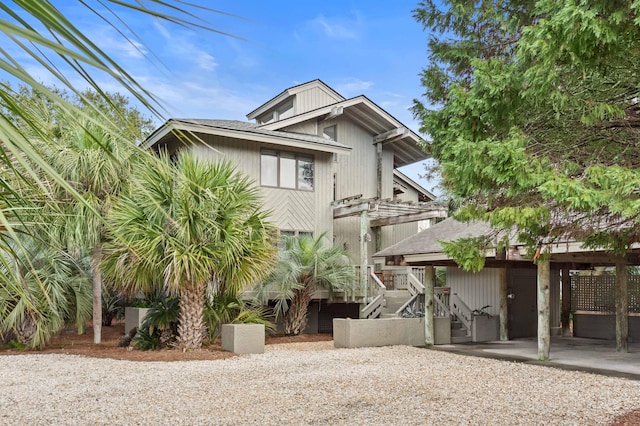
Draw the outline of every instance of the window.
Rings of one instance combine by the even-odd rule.
[[[261,153],[261,186],[267,186],[312,191],[314,188],[314,162],[312,156],[281,151],[269,150],[263,150]]]
[[[267,124],[276,121],[285,119],[294,116],[294,103],[293,99],[291,99],[282,104],[275,109],[270,111],[257,118],[258,124]]]
[[[334,126],[325,127],[323,130],[323,138],[329,140],[336,141],[336,125],[332,125]]]

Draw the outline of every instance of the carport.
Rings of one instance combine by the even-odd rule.
[[[599,278],[594,278],[592,300],[609,300],[608,311],[596,311],[598,304],[594,303],[589,317],[590,325],[583,317],[583,325],[590,329],[607,326],[602,323],[608,321],[614,323],[615,350],[622,353],[629,352],[629,320],[638,321],[640,313],[640,288],[635,283],[630,294],[627,266],[640,264],[640,257],[637,249],[630,252],[624,257],[616,257],[607,252],[583,248],[578,241],[562,241],[546,247],[550,256],[538,258],[536,262],[528,256],[523,246],[515,243],[503,251],[487,250],[485,268],[495,268],[501,272],[495,276],[499,290],[496,300],[499,305],[500,329],[500,340],[509,341],[509,310],[512,314],[520,308],[516,305],[509,284],[509,271],[518,268],[535,268],[535,274],[528,289],[530,296],[535,298],[535,313],[538,359],[549,360],[552,332],[569,337],[570,315],[579,315],[572,306],[572,291],[579,288],[571,281],[576,271],[591,271],[598,267],[615,267],[616,275],[608,275],[609,285],[598,284]],[[497,234],[488,224],[479,222],[463,223],[449,218],[374,255],[375,261],[385,266],[398,265],[419,266],[443,266],[457,268],[456,264],[442,250],[440,241],[453,241],[465,237],[477,237]],[[552,327],[552,301],[555,297],[558,305],[562,301],[557,324],[561,329]],[[551,291],[557,281],[557,291]],[[579,300],[575,296],[574,305]]]

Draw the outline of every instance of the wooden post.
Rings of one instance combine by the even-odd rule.
[[[627,264],[624,258],[616,258],[616,279],[615,294],[616,316],[616,351],[627,353],[628,351],[628,281]]]
[[[368,278],[368,253],[367,249],[368,243],[367,239],[368,223],[367,210],[361,212],[360,219],[361,217],[360,242],[360,252],[361,256],[360,263],[360,282],[363,298],[363,307],[368,304],[367,296]]]
[[[377,198],[382,200],[382,169],[383,161],[382,143],[378,142],[376,145],[376,156],[377,164],[376,162],[377,172]]]
[[[507,299],[508,291],[507,268],[503,267],[499,269],[499,310],[500,332],[500,340],[505,341],[509,340],[508,313],[508,306]]]
[[[564,265],[562,269],[562,303],[561,312],[562,334],[564,336],[571,336],[570,324],[571,306],[571,290],[570,271],[568,266]]]
[[[434,266],[425,266],[425,276],[424,280],[425,294],[424,293],[425,301],[425,315],[424,319],[425,329],[425,343],[426,347],[431,347],[435,344],[434,323],[434,290],[436,279],[435,270]]]
[[[537,264],[537,299],[538,321],[538,360],[545,361],[549,361],[550,345],[550,260],[544,257],[539,258]]]

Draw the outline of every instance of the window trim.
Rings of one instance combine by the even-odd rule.
[[[337,141],[337,125],[335,124],[329,126],[323,127],[322,132],[322,137],[326,140]],[[330,129],[333,128],[333,137],[331,137],[325,133],[326,128],[327,129]]]
[[[316,172],[315,168],[316,160],[314,155],[289,151],[264,148],[260,150],[260,186],[270,188],[274,188],[292,190],[311,192],[315,192]],[[281,179],[281,159],[283,155],[292,156],[295,160],[295,187],[290,187],[282,186]],[[276,174],[277,180],[276,185],[268,185],[263,183],[262,157],[266,155],[275,156],[277,160],[277,165]],[[300,181],[299,177],[300,165],[301,160],[310,162],[312,166],[313,172],[311,189],[300,187]]]

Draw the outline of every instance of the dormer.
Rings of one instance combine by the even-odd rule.
[[[253,111],[246,115],[249,120],[256,120],[256,124],[264,124],[271,123],[310,111],[340,102],[346,99],[336,92],[320,80],[317,79],[285,90]]]

